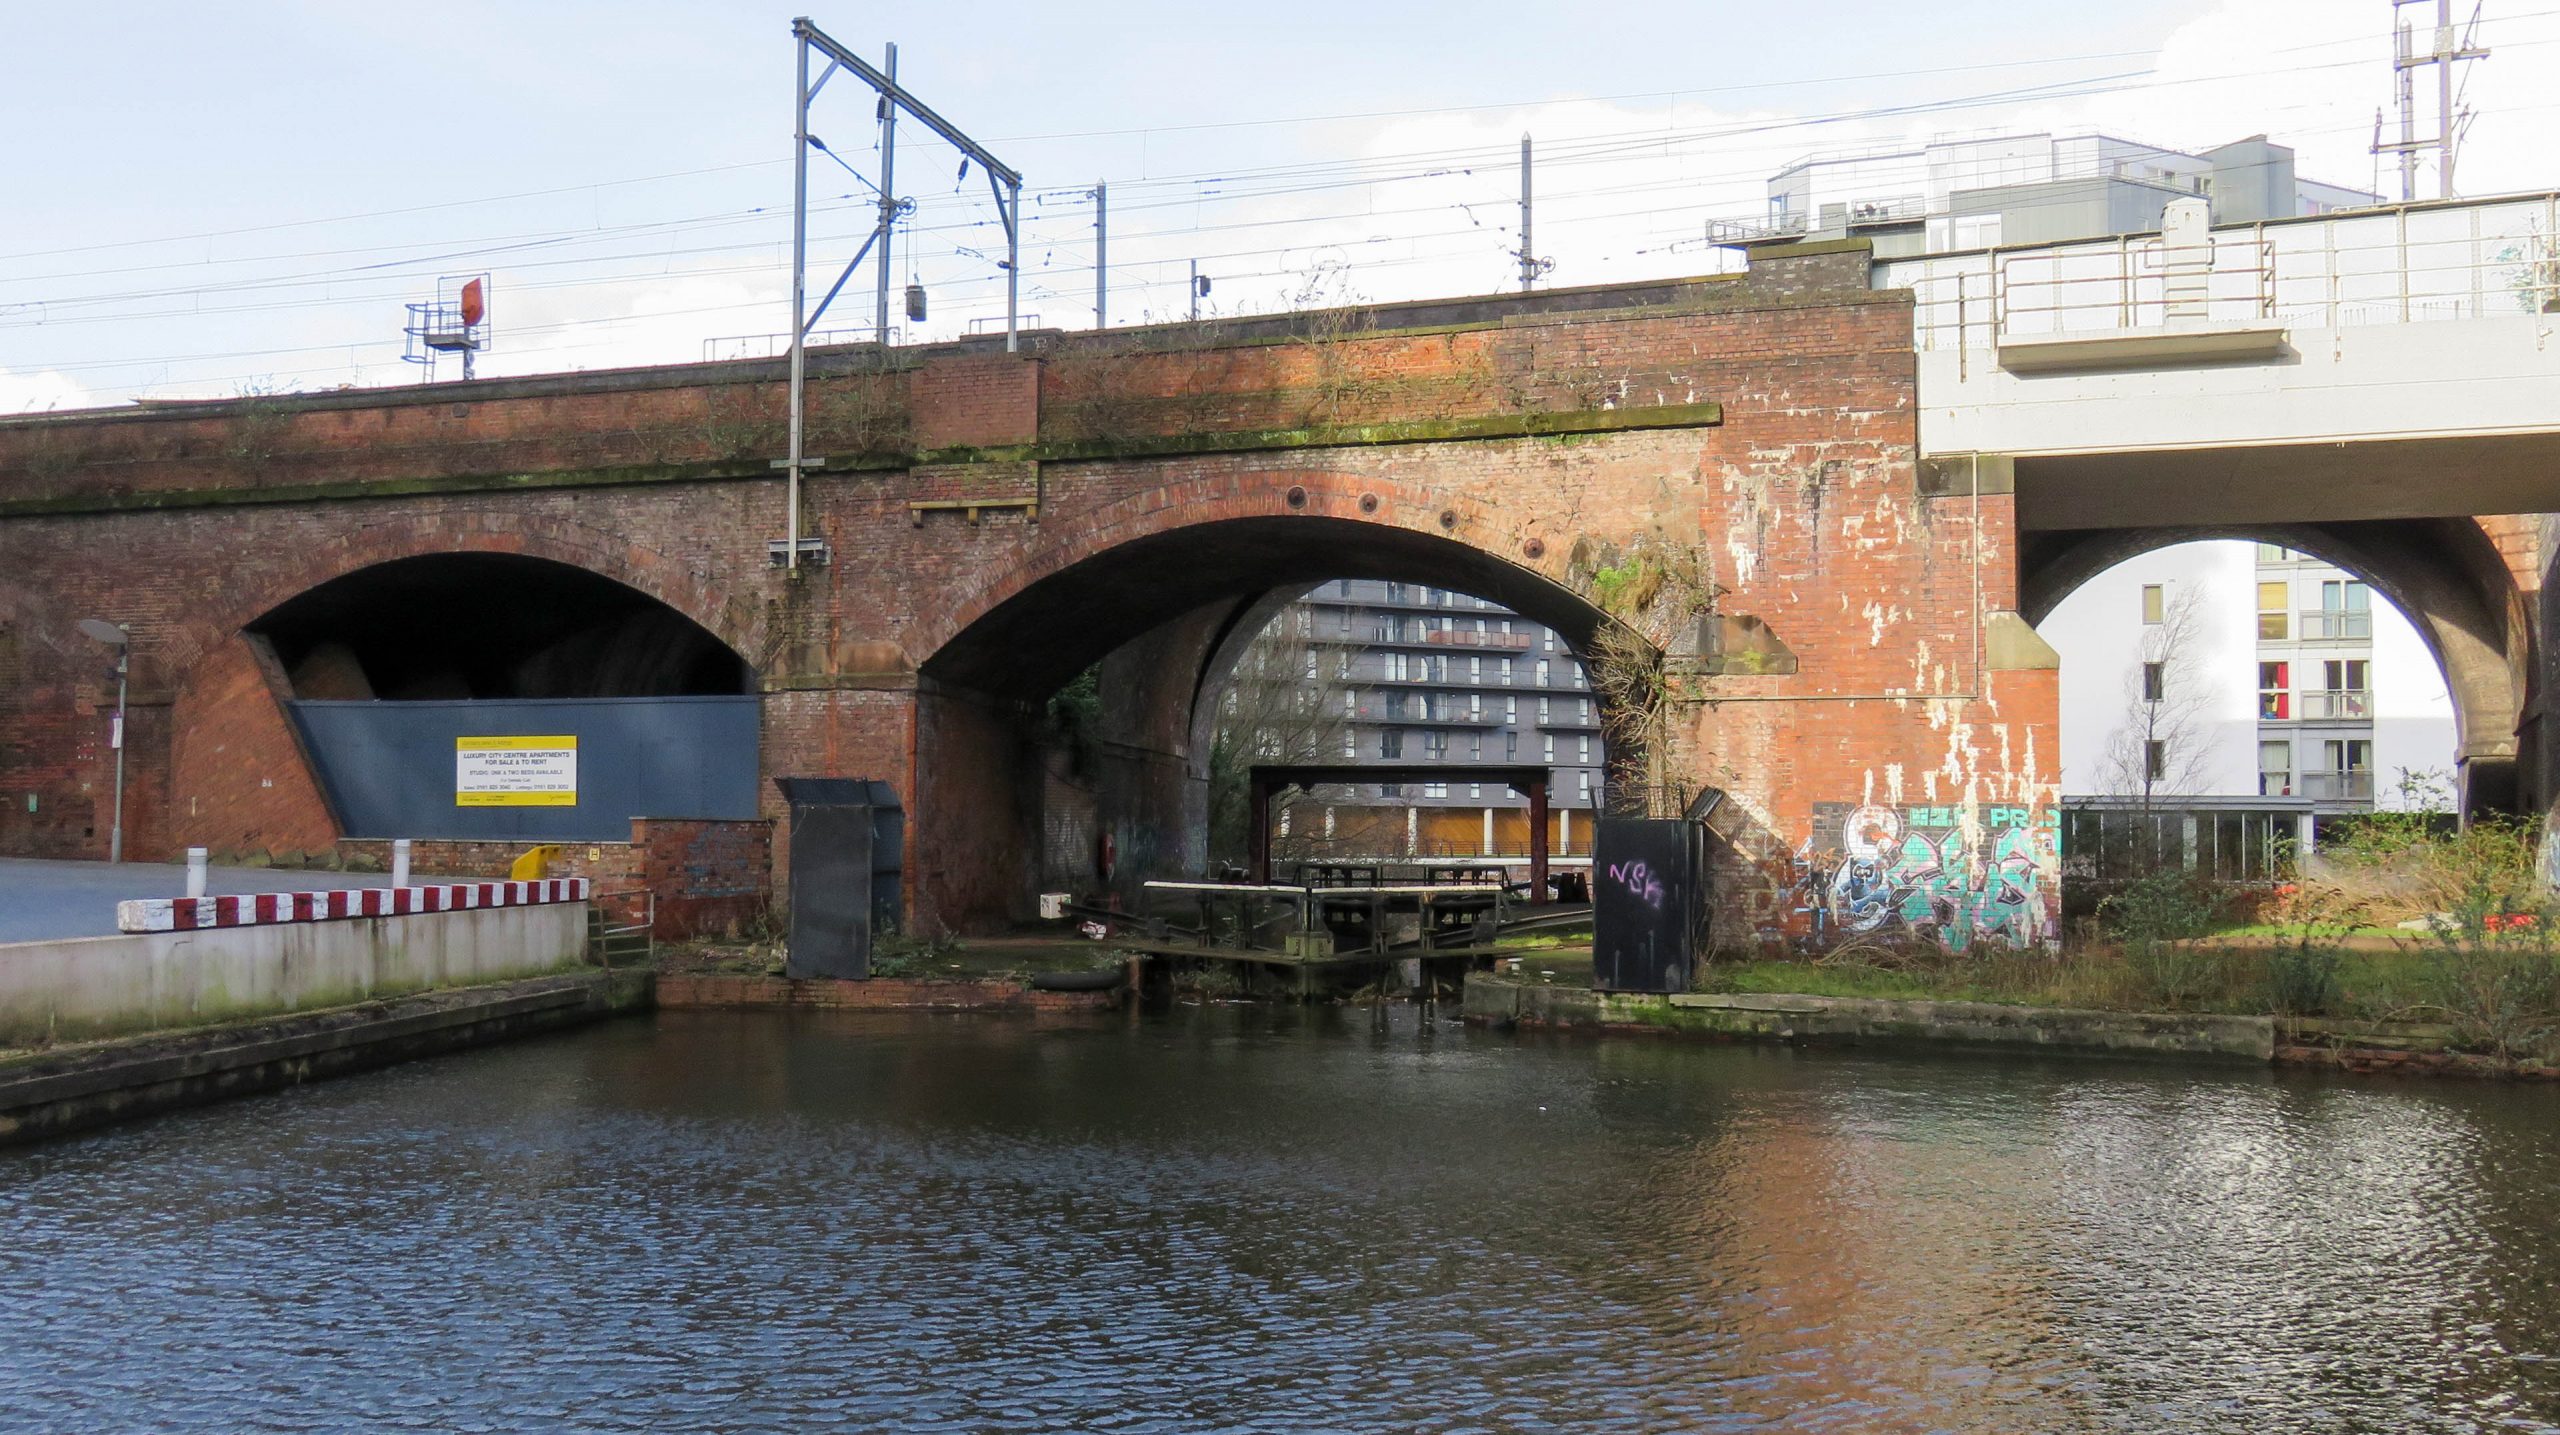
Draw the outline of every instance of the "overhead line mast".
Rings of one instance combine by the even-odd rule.
[[[787,469],[787,531],[782,553],[783,567],[797,569],[800,557],[800,489],[805,466],[806,340],[824,313],[875,246],[881,250],[877,297],[877,341],[886,347],[891,231],[906,206],[893,193],[895,121],[900,109],[962,152],[961,176],[974,161],[988,180],[1007,239],[1006,351],[1017,352],[1022,176],[899,85],[896,79],[896,48],[888,46],[886,70],[875,67],[823,32],[804,16],[793,21],[796,50],[792,308]],[[850,72],[877,92],[882,161],[878,216],[871,233],[811,314],[807,305],[808,156],[812,147],[823,144],[809,133],[809,108],[838,70]],[[813,84],[808,75],[813,50],[829,61]]]

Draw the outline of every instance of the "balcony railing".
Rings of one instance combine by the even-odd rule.
[[[1532,639],[1528,634],[1491,632],[1481,633],[1443,630],[1422,635],[1421,640],[1426,643],[1492,648],[1525,651],[1532,645]]]
[[[2299,613],[2301,638],[2308,640],[2363,640],[2372,637],[2371,611],[2333,610],[2306,610]]]
[[[2551,236],[2560,235],[2560,193],[2377,206],[2322,216],[2215,226],[2202,318],[2217,323],[2337,328],[2560,312],[2560,267]],[[2159,236],[2131,235],[2119,238],[2005,246],[1885,261],[1878,264],[1877,286],[1916,291],[1915,338],[1923,351],[1983,347],[2030,336],[2160,327],[2169,318],[2168,266]]]
[[[2373,773],[2361,771],[2314,771],[2301,774],[2300,794],[2317,800],[2351,800],[2370,801],[2373,796]]]
[[[2364,690],[2306,690],[2301,694],[2302,717],[2311,720],[2367,720],[2372,715],[2370,693]]]

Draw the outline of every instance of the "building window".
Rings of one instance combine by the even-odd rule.
[[[1480,683],[1482,679],[1482,658],[1475,656],[1469,656],[1468,679],[1471,683]]]
[[[1343,703],[1345,716],[1357,716],[1357,692],[1347,689],[1343,693]]]
[[[1428,585],[1421,585],[1419,589],[1419,603],[1424,606],[1431,606],[1433,597],[1433,589]]]
[[[1589,724],[1592,720],[1592,708],[1591,699],[1584,698],[1579,701],[1579,717],[1582,722]]]
[[[1347,607],[1339,610],[1338,635],[1344,637],[1350,637],[1354,631],[1354,618],[1353,611]]]
[[[2261,662],[2257,665],[2259,694],[2258,715],[2261,720],[2284,720],[2290,718],[2289,664],[2285,662]]]
[[[1306,655],[1305,674],[1307,680],[1311,682],[1318,680],[1320,676],[1320,654],[1311,649]]]
[[[1400,582],[1390,582],[1385,585],[1385,602],[1396,604],[1401,604],[1407,601],[1407,586]]]
[[[1513,685],[1515,678],[1515,660],[1509,657],[1501,659],[1501,680],[1504,685]]]
[[[2371,740],[2350,739],[2346,740],[2331,740],[2324,743],[2324,755],[2329,771],[2344,773],[2362,773],[2371,771]]]
[[[1481,798],[1481,783],[1469,783],[1468,788],[1468,796],[1470,800],[1477,800]]]
[[[2289,583],[2274,581],[2257,584],[2258,636],[2260,640],[2286,640],[2290,634]]]
[[[1444,799],[1448,796],[1447,784],[1443,782],[1429,782],[1424,784],[1423,791],[1425,798]]]
[[[2159,624],[2165,620],[2165,598],[2163,585],[2149,584],[2141,587],[2141,603],[2142,621],[2146,624]]]
[[[1518,718],[1517,701],[1516,695],[1506,695],[1504,699],[1504,722],[1509,723],[1516,723]]]
[[[1542,724],[1546,723],[1551,719],[1550,700],[1547,696],[1542,694],[1537,700],[1537,720]]]
[[[1578,689],[1587,686],[1585,670],[1578,660],[1568,661],[1569,669],[1572,685]]]
[[[1346,648],[1337,650],[1336,671],[1337,678],[1347,680],[1352,676],[1353,664],[1351,651]]]
[[[1403,787],[1402,783],[1388,782],[1379,784],[1378,789],[1380,797],[1390,799],[1403,797]]]
[[[1535,680],[1537,685],[1543,688],[1550,684],[1550,661],[1544,658],[1537,660],[1535,672]]]
[[[2272,740],[2259,743],[2259,791],[2262,796],[2292,796],[2292,744],[2288,741]]]
[[[2325,687],[2330,692],[2362,692],[2368,689],[2369,659],[2328,660],[2324,664]]]
[[[1592,799],[1593,781],[1593,773],[1587,770],[1579,773],[1579,787],[1580,801],[1585,805],[1589,805]]]
[[[1543,739],[1543,760],[1551,765],[1555,760],[1555,739],[1553,733],[1547,733]]]
[[[1472,731],[1469,735],[1469,760],[1482,760],[1482,733]]]
[[[2283,545],[2261,542],[2256,545],[2257,561],[2264,563],[2278,563],[2292,561],[2295,555]]]
[[[2369,590],[2365,584],[2355,581],[2326,581],[2321,584],[2321,609],[2319,614],[2304,614],[2305,638],[2355,640],[2369,639],[2372,635]]]
[[[1357,757],[1357,735],[1354,731],[1346,730],[1343,737],[1343,756],[1347,759],[1353,759]]]
[[[1438,730],[1428,730],[1423,735],[1423,754],[1426,759],[1437,761],[1445,761],[1448,756],[1448,741],[1446,732]]]
[[[1338,591],[1340,597],[1347,599],[1353,596],[1353,584],[1351,579],[1339,580]]]
[[[1405,718],[1407,695],[1401,692],[1390,692],[1383,694],[1383,703],[1384,717],[1390,721],[1399,721]]]
[[[1517,732],[1506,732],[1504,736],[1505,742],[1505,761],[1517,761],[1518,737]]]
[[[2149,740],[2144,746],[2145,778],[2148,782],[2164,780],[2167,775],[2167,743],[2163,740]]]
[[[1587,734],[1578,738],[1578,760],[1584,763],[1590,763],[1592,756],[1592,744],[1591,739]]]
[[[1471,721],[1482,719],[1482,692],[1471,691],[1468,695],[1468,716]]]
[[[2142,700],[2146,702],[2161,702],[2165,697],[2165,663],[2156,661],[2142,663],[2142,682],[2141,686]]]
[[[1403,731],[1390,728],[1381,730],[1379,734],[1379,756],[1383,759],[1401,759],[1403,755]]]

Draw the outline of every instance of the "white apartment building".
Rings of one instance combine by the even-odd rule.
[[[2094,578],[2059,605],[2039,630],[2061,655],[2063,785],[2067,800],[2122,798],[2137,781],[2127,757],[2162,775],[2155,797],[2308,799],[2308,812],[2329,814],[2406,805],[2401,775],[2451,774],[2456,750],[2451,702],[2435,657],[2406,618],[2352,575],[2313,558],[2268,545],[2224,541],[2181,545],[2138,557]],[[2155,737],[2176,750],[2128,754],[2128,736],[2140,740],[2148,692],[2167,692],[2178,719]],[[2192,601],[2195,621],[2184,649],[2164,652],[2159,640],[2182,601]]]

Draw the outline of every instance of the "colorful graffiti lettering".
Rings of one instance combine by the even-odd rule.
[[[2055,829],[2032,808],[1986,808],[1981,826],[1967,826],[1965,808],[1816,804],[1816,834],[1797,852],[1799,912],[1807,914],[1816,943],[1849,936],[1896,936],[1932,941],[1956,951],[1986,940],[2022,947],[2038,944],[2048,935],[2050,920],[2040,887],[2055,851]]]
[[[1664,885],[1652,874],[1648,862],[1614,863],[1608,869],[1608,876],[1630,894],[1658,911],[1663,907],[1666,895]]]

